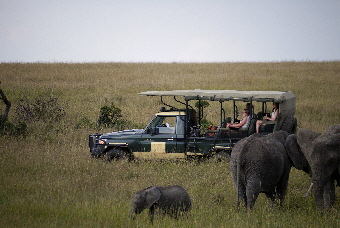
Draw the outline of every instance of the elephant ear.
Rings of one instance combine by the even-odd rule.
[[[309,167],[308,163],[297,142],[297,136],[296,134],[288,135],[285,145],[288,155],[293,163],[293,165],[296,169],[301,170],[305,170],[303,171],[308,172]]]
[[[336,134],[340,133],[340,124],[336,124],[338,125],[332,125],[327,129],[326,134]]]
[[[286,141],[289,134],[289,133],[283,130],[279,130],[281,131],[275,131],[272,133],[266,136],[267,138],[271,138],[278,141],[283,144],[284,146]]]
[[[161,193],[159,189],[157,189],[159,188],[155,186],[153,187],[152,187],[146,190],[146,203],[145,208],[149,208],[160,199],[161,195]]]
[[[340,133],[336,133],[338,134],[325,134],[317,138],[313,143],[315,152],[324,153],[325,150],[330,157],[331,153],[333,156],[338,156],[338,154],[340,151]]]
[[[302,128],[298,130],[297,135],[297,142],[302,152],[306,158],[309,163],[311,162],[311,154],[313,150],[313,142],[317,137],[321,135],[321,133],[319,133],[303,128]]]

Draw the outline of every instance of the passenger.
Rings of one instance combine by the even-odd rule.
[[[244,109],[242,114],[244,118],[239,122],[241,123],[227,123],[226,127],[229,128],[247,129],[250,123],[250,119],[251,119],[249,114],[250,114],[248,109]]]
[[[256,133],[259,133],[259,129],[261,125],[265,125],[264,121],[276,121],[277,118],[279,113],[279,104],[277,103],[273,103],[273,108],[272,112],[271,117],[265,116],[264,120],[257,120],[256,123]]]
[[[255,118],[254,107],[254,105],[252,105],[249,103],[246,104],[246,110],[247,108],[250,112],[251,119]]]

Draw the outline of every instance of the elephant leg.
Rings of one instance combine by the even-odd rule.
[[[335,195],[335,186],[334,181],[329,181],[325,186],[323,194],[324,204],[326,208],[329,208],[333,206],[335,201],[336,196]]]
[[[254,205],[258,196],[261,191],[260,181],[250,181],[252,182],[248,182],[246,187],[246,191],[247,207],[251,209]]]
[[[177,219],[178,219],[180,212],[178,205],[174,206],[173,206],[168,209],[166,213],[170,215],[172,218]]]
[[[315,199],[315,203],[318,209],[321,210],[324,208],[324,185],[321,185],[316,183],[315,186],[314,191]]]
[[[149,209],[149,217],[151,222],[153,223],[155,210],[155,206],[153,204]]]
[[[284,180],[280,181],[276,188],[276,199],[277,199],[280,206],[282,206],[284,200],[287,192],[288,182],[288,180],[289,176],[287,177],[285,177]]]
[[[240,201],[242,201],[243,202],[245,207],[247,206],[247,202],[246,189],[244,185],[245,184],[239,184],[238,187],[238,195],[237,206],[239,209],[240,205]]]

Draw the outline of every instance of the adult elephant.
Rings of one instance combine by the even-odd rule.
[[[291,167],[293,166],[301,170],[308,170],[308,164],[303,155],[303,154],[298,151],[292,151],[292,153],[288,153],[285,148],[286,141],[289,135],[286,131],[281,130],[267,135],[255,134],[241,140],[234,146],[232,150],[230,163],[232,175],[237,190],[238,198],[238,207],[241,199],[243,201],[245,206],[249,208],[253,207],[258,196],[262,192],[274,202],[278,200],[281,206],[287,191],[289,175]]]
[[[312,175],[312,183],[314,190],[315,201],[317,208],[321,209],[325,208],[329,208],[333,206],[336,198],[335,191],[335,179],[337,182],[338,187],[340,183],[340,125],[331,125],[324,134],[322,134],[303,128],[299,129],[296,135],[288,136],[291,143],[287,148],[287,150],[294,151],[302,151],[310,166]]]

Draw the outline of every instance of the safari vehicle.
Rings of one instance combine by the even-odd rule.
[[[139,95],[150,96],[157,96],[164,105],[144,129],[134,129],[102,134],[94,134],[89,136],[89,144],[91,156],[100,157],[106,156],[109,161],[115,159],[127,159],[132,160],[136,158],[157,159],[179,159],[202,158],[224,158],[229,156],[233,146],[241,139],[255,133],[255,125],[257,119],[262,119],[265,114],[271,111],[272,103],[279,103],[279,114],[277,120],[271,124],[266,124],[265,128],[261,128],[261,133],[264,134],[283,129],[290,133],[296,132],[297,122],[294,116],[296,110],[295,106],[296,96],[291,92],[269,91],[247,91],[225,90],[197,90],[151,91],[139,93]],[[212,130],[202,131],[202,126],[201,122],[204,115],[204,107],[197,110],[193,107],[193,102],[200,104],[203,101],[210,102],[218,102],[215,103],[219,124]],[[231,129],[225,127],[227,122],[237,122],[238,112],[240,107],[244,108],[246,103],[252,107],[250,110],[252,118],[248,128],[243,130]],[[176,105],[170,105],[164,102],[164,98],[170,101]],[[255,112],[257,106],[258,113]]]

